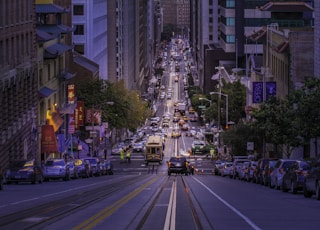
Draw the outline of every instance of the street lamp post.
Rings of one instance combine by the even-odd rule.
[[[220,121],[221,119],[220,114],[221,98],[221,86],[222,88],[221,81],[221,71],[224,70],[224,67],[220,66],[214,68],[219,71],[219,91],[218,106],[218,130],[220,130],[220,128],[221,124],[220,126],[221,121]]]
[[[212,101],[206,98],[199,98],[200,102],[201,100],[208,101],[210,104],[210,108],[212,105]]]
[[[226,128],[228,128],[228,96],[229,95],[218,92],[210,92],[210,95],[216,94],[221,95],[226,97]],[[220,113],[220,111],[217,112]],[[219,125],[220,127],[220,124]]]

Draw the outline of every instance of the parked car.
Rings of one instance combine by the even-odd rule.
[[[229,176],[230,174],[233,163],[234,162],[225,162],[222,169],[221,170],[221,176]]]
[[[273,170],[275,165],[277,162],[277,160],[270,160],[265,166],[262,172],[262,180],[263,185],[268,186],[270,186],[270,176]]]
[[[304,188],[303,189],[304,197],[309,198],[313,195],[315,195],[316,199],[319,200],[320,200],[320,161],[319,161],[310,165],[309,173],[308,174],[305,178]]]
[[[2,169],[0,165],[0,190],[3,190],[4,180],[4,174]]]
[[[13,182],[17,183],[22,182],[30,182],[33,184],[38,183],[42,183],[44,179],[43,176],[43,172],[41,167],[42,166],[38,164],[36,160],[14,160],[9,163],[9,167],[6,171],[5,176],[5,182],[8,184]]]
[[[238,172],[238,176],[240,180],[244,180],[248,181],[247,179],[249,176],[249,169],[251,161],[247,161],[245,162],[244,162],[242,166],[239,170]]]
[[[95,157],[87,157],[89,158],[84,158],[84,160],[88,160],[90,162],[91,168],[91,174],[90,176],[94,175],[95,176],[100,176],[101,174],[100,166],[99,165],[100,163],[99,158]]]
[[[289,190],[294,194],[298,193],[296,192],[298,191],[302,191],[304,187],[305,178],[307,175],[310,167],[308,163],[306,161],[298,160],[286,170],[284,176],[283,174],[282,191],[284,192],[288,192]]]
[[[270,175],[270,186],[271,188],[280,189],[282,186],[283,178],[285,171],[287,171],[289,167],[293,165],[296,161],[297,160],[287,159],[278,159],[276,163],[274,168],[271,174]]]
[[[70,175],[69,166],[65,161],[65,159],[50,159],[45,162],[45,163],[43,172],[45,181],[49,181],[51,179],[59,179],[68,180],[70,179]]]
[[[78,169],[76,166],[74,161],[68,161],[67,163],[69,167],[70,177],[70,178],[74,179],[78,179],[79,178]]]
[[[240,174],[242,173],[241,171],[243,166],[245,162],[249,162],[251,160],[247,159],[235,159],[233,162],[233,164],[231,168],[230,174],[230,178],[237,179],[237,178],[240,179]]]
[[[83,178],[87,178],[91,176],[89,175],[92,175],[91,170],[91,166],[89,161],[84,159],[76,159],[75,161],[75,165],[76,165],[79,177]]]
[[[112,162],[108,159],[106,161],[105,159],[104,166],[105,164],[106,175],[112,175],[114,174],[113,170],[113,166]]]
[[[271,159],[272,160],[277,160],[279,159],[271,158],[262,158],[258,160],[257,165],[254,172],[253,180],[252,182],[256,183],[263,184],[263,178],[262,180],[263,176],[263,171],[265,167]]]
[[[171,157],[169,161],[167,161],[168,169],[168,174],[170,177],[171,173],[182,174],[188,175],[190,173],[189,168],[189,163],[186,158],[187,157]]]
[[[249,165],[248,166],[247,173],[246,171],[245,177],[244,179],[249,182],[252,181],[254,175],[255,169],[257,165],[257,161],[250,161]]]
[[[214,174],[217,175],[221,175],[221,169],[223,168],[225,161],[221,160],[217,160],[216,162],[215,160],[214,169]]]

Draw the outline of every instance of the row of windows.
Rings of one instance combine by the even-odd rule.
[[[237,20],[233,17],[225,17],[221,16],[221,19],[220,19],[223,24],[229,26],[235,26],[235,21]]]
[[[1,27],[22,23],[32,20],[33,14],[33,0],[0,0],[0,27]]]
[[[219,6],[220,5],[226,8],[235,8],[235,0],[227,0],[219,2]]]
[[[10,39],[0,40],[0,64],[5,63],[12,65],[16,65],[21,63],[24,62],[24,58],[30,55],[31,55],[32,43],[32,32],[29,33],[21,34],[20,34],[15,37],[11,37]]]
[[[236,37],[235,39],[235,35],[226,35],[222,33],[221,34],[221,38],[227,43],[235,43]]]

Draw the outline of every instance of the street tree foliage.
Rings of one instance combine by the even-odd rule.
[[[252,127],[258,130],[261,135],[261,138],[265,138],[266,141],[280,147],[280,158],[283,154],[289,158],[294,148],[301,146],[309,145],[311,139],[314,139],[316,144],[317,137],[320,136],[320,80],[312,77],[313,78],[307,78],[304,85],[301,89],[293,90],[285,99],[280,99],[272,97],[264,103],[261,104],[259,108],[253,110],[251,115],[252,119]],[[310,156],[310,153],[305,153],[305,157]],[[275,147],[275,151],[279,150]]]
[[[242,155],[247,155],[247,142],[251,142],[255,143],[255,147],[257,145],[261,145],[261,141],[257,132],[259,132],[258,131],[248,124],[241,121],[240,122],[231,127],[226,131],[222,133],[222,135],[223,143],[230,147],[231,153],[231,154],[235,156]]]
[[[84,99],[85,105],[85,109],[89,109],[93,107],[101,109],[102,113],[102,121],[107,121],[111,127],[118,129],[126,128],[132,131],[136,129],[147,117],[151,116],[151,111],[148,107],[147,102],[143,101],[137,91],[131,91],[126,88],[123,81],[121,81],[114,83],[107,81],[99,79],[95,79],[85,84],[80,86],[76,93],[80,97]],[[109,102],[114,103],[111,106]]]
[[[232,83],[228,83],[224,82],[221,89],[221,93],[228,96],[228,122],[232,121],[236,123],[242,120],[246,116],[245,112],[246,98],[246,93],[245,86],[239,81],[237,81]],[[218,121],[218,108],[219,98],[218,89],[212,92],[217,92],[217,94],[207,95],[206,98],[212,101],[212,108],[208,108],[205,113],[206,119],[210,121]],[[226,96],[221,95],[221,99],[220,104],[220,121],[222,126],[226,127]]]

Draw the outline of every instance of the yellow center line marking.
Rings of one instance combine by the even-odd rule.
[[[73,230],[87,229],[91,229],[97,225],[106,218],[112,214],[121,207],[140,193],[147,187],[155,182],[158,178],[156,177],[136,189],[121,199],[112,204],[86,220],[78,225],[79,226],[74,227]]]

